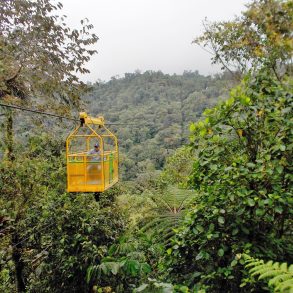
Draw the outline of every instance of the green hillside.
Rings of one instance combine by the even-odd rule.
[[[214,105],[219,101],[228,96],[229,90],[234,82],[229,74],[217,75],[213,77],[201,75],[197,72],[185,72],[181,75],[168,75],[161,72],[148,72],[143,73],[128,73],[122,78],[113,78],[110,82],[93,84],[91,93],[83,97],[87,111],[92,115],[103,115],[107,121],[115,123],[123,123],[127,125],[111,126],[117,133],[119,140],[122,176],[123,180],[133,179],[142,173],[151,172],[162,169],[167,156],[171,155],[175,149],[187,143],[189,138],[189,124],[198,120],[205,109]]]

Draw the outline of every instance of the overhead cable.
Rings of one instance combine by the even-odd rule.
[[[19,106],[8,104],[6,104],[0,103],[0,106],[19,110],[29,112],[38,114],[45,115],[57,118],[70,120],[72,121],[79,122],[80,120],[78,119],[67,117],[51,113],[45,112],[39,110],[31,109]],[[105,123],[105,125],[126,125],[139,126],[136,124],[126,123],[122,123],[108,122],[110,123]]]
[[[30,109],[14,105],[8,104],[6,104],[0,103],[0,106],[10,108],[16,109],[18,110],[30,112],[54,117],[64,119],[75,121],[79,121],[80,120],[76,119],[59,115],[51,113],[43,112],[38,110],[32,109]]]

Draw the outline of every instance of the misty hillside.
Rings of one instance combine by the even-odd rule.
[[[170,155],[175,149],[188,142],[189,128],[190,123],[198,120],[204,110],[214,105],[220,100],[228,95],[229,89],[233,83],[229,75],[204,76],[196,72],[186,72],[182,75],[170,75],[159,72],[149,72],[142,73],[127,73],[124,78],[114,79],[105,83],[94,83],[92,92],[84,97],[85,109],[93,115],[103,115],[107,121],[118,123],[127,123],[128,125],[111,126],[117,131],[120,144],[120,155],[123,179],[131,179],[142,173],[162,168],[166,157]]]

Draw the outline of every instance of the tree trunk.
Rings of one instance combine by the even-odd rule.
[[[24,265],[22,258],[22,243],[20,243],[20,238],[17,230],[17,226],[19,217],[17,214],[14,225],[15,230],[12,234],[11,242],[12,248],[12,259],[14,263],[15,269],[15,276],[17,292],[20,293],[25,293],[26,289],[25,283],[23,275]],[[7,160],[11,163],[15,160],[14,150],[13,127],[13,114],[10,109],[6,111],[6,131],[5,136],[6,152],[6,156]]]
[[[20,239],[17,231],[14,231],[12,235],[12,245],[13,249],[12,253],[12,257],[15,267],[15,273],[17,292],[20,293],[24,293],[26,290],[25,282],[24,281],[23,274],[24,264],[21,256],[22,250],[22,244],[20,243]]]
[[[6,132],[5,137],[6,149],[6,153],[8,161],[12,162],[15,158],[13,150],[13,119],[12,112],[11,110],[7,110],[6,115]]]

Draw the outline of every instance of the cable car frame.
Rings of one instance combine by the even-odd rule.
[[[67,176],[67,192],[102,192],[108,189],[118,182],[118,165],[119,161],[118,146],[118,142],[117,137],[105,126],[104,117],[90,117],[83,111],[80,115],[80,125],[76,127],[72,133],[67,137],[66,142]],[[91,154],[91,148],[98,143],[100,147],[100,152],[97,154]]]

